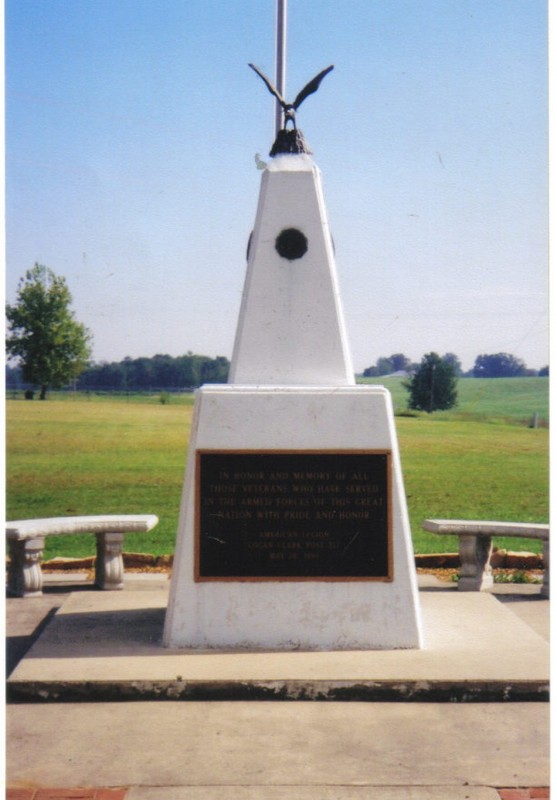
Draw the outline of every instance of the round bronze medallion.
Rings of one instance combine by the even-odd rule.
[[[289,260],[295,260],[303,257],[307,251],[308,247],[308,242],[306,237],[300,230],[293,228],[289,228],[281,231],[277,237],[275,243],[275,247],[280,256]]]

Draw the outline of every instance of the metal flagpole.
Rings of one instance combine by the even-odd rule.
[[[276,75],[275,86],[282,97],[285,97],[286,69],[286,28],[287,6],[287,0],[277,0],[276,5]],[[277,136],[279,131],[284,127],[284,113],[280,104],[277,99],[275,107],[275,136]]]

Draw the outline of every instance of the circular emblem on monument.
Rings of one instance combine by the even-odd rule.
[[[280,256],[289,260],[295,260],[303,257],[308,248],[308,242],[306,237],[300,230],[293,228],[289,228],[281,231],[277,237],[275,243],[275,247]]]

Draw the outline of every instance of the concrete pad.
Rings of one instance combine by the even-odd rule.
[[[21,660],[31,645],[38,637],[57,609],[62,605],[64,598],[57,595],[46,594],[34,597],[24,598],[6,598],[5,603],[6,668],[6,675],[9,675]]]
[[[315,798],[322,789],[368,787],[369,797],[376,798],[375,787],[447,787],[446,799],[460,798],[462,787],[549,786],[548,703],[395,703],[155,702],[146,703],[83,703],[10,705],[7,709],[7,774],[9,785],[84,786],[184,787],[182,797],[192,798],[189,787],[222,787],[239,787],[258,787],[303,788]]]
[[[372,800],[438,800],[501,800],[497,790],[489,787],[450,787],[450,799],[446,786],[412,787],[371,787],[367,786],[347,787],[313,786],[309,788],[303,787],[264,787],[260,786],[224,787],[207,786],[209,787],[188,787],[186,796],[183,787],[131,787],[126,796],[126,800],[186,800],[224,800]]]
[[[50,573],[43,572],[43,591],[48,586],[64,586],[68,584],[93,584],[93,581],[89,578],[89,574],[86,572],[67,572],[60,570]],[[44,579],[48,576],[47,580]]]
[[[422,592],[421,598],[426,640],[425,650],[302,652],[241,652],[167,650],[160,646],[166,601],[166,592],[139,591],[116,593],[72,593],[11,676],[8,685],[9,698],[21,700],[154,699],[199,699],[448,700],[546,700],[548,695],[549,644],[496,598],[486,593]]]
[[[497,597],[498,601],[504,603],[506,607],[526,623],[541,636],[549,642],[550,636],[550,604],[547,599],[540,595],[538,588],[538,592],[531,592],[529,598],[519,594],[512,594],[492,593]]]

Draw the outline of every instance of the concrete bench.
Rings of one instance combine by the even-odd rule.
[[[115,590],[122,589],[124,572],[122,552],[125,533],[150,531],[158,522],[158,517],[154,515],[106,515],[98,516],[63,517],[12,521],[6,523],[6,536],[8,543],[10,559],[8,578],[8,594],[18,597],[28,597],[42,594],[43,581],[41,567],[45,537],[52,535],[82,534],[87,533],[96,535],[96,546],[95,583],[98,588],[105,590]]]
[[[544,575],[541,594],[549,598],[549,573],[550,561],[549,538],[549,524],[541,524],[486,521],[427,519],[422,524],[423,529],[436,534],[458,536],[461,567],[458,589],[465,591],[476,591],[489,588],[494,584],[490,561],[492,550],[492,536],[498,536],[535,539],[543,541]]]

